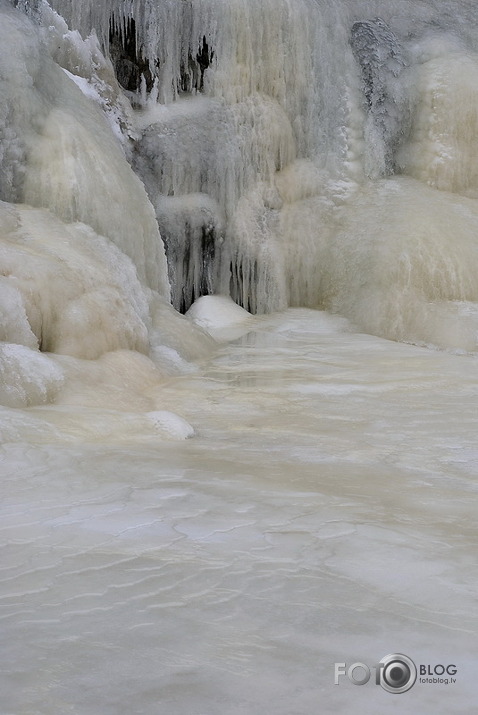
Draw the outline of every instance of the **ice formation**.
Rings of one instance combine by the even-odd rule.
[[[476,349],[478,178],[474,158],[478,119],[478,37],[473,28],[473,9],[464,2],[445,16],[441,3],[386,2],[330,3],[320,0],[207,0],[133,1],[1,0],[0,116],[1,336],[4,342],[51,355],[91,361],[114,351],[140,352],[163,373],[193,369],[190,362],[210,348],[210,338],[174,311],[186,312],[202,295],[228,296],[252,314],[306,305],[340,313],[362,330],[393,339],[471,350]],[[7,358],[23,365],[28,353],[6,350]],[[43,401],[53,392],[45,386],[32,400]],[[35,361],[42,375],[45,361]]]
[[[1,715],[125,715],[395,713],[399,704],[373,680],[357,690],[344,675],[339,688],[333,685],[333,662],[364,660],[371,668],[391,649],[403,650],[418,664],[456,663],[456,688],[415,684],[408,713],[476,713],[477,693],[476,561],[478,254],[478,3],[472,0],[0,0],[0,387],[1,555]]]

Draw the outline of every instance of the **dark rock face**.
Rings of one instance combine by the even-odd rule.
[[[109,41],[109,55],[114,67],[117,79],[123,88],[134,93],[140,91],[142,77],[144,77],[148,93],[153,88],[155,77],[159,75],[160,65],[153,66],[149,58],[145,57],[143,48],[138,46],[136,22],[133,18],[123,16],[119,23],[112,17],[110,18]],[[177,91],[189,93],[203,91],[204,85],[204,75],[213,60],[214,54],[204,35],[196,53],[189,52],[187,61],[182,66]]]
[[[177,197],[160,197],[156,207],[156,214],[167,257],[170,283],[172,304],[180,313],[185,313],[199,297],[217,292],[218,285],[218,262],[224,237],[224,219],[216,202],[205,194],[190,194]]]
[[[26,13],[27,14],[31,15],[37,12],[41,0],[11,0],[13,6]]]
[[[394,154],[408,130],[409,114],[408,99],[402,79],[403,70],[407,67],[404,50],[397,36],[382,19],[376,19],[357,22],[353,25],[351,33],[351,42],[353,53],[360,67],[363,83],[363,90],[370,118],[378,134],[382,138],[385,148],[384,165],[386,174],[392,174],[395,170]]]
[[[204,87],[204,73],[210,65],[214,56],[214,52],[210,47],[205,36],[203,36],[202,43],[199,47],[195,57],[190,52],[189,54],[187,66],[182,65],[181,72],[180,90],[183,92],[202,92]]]
[[[167,256],[173,306],[181,313],[185,313],[198,297],[215,293],[215,262],[217,235],[214,225],[210,223],[199,227],[194,227],[186,222],[180,241],[176,236],[168,233],[167,229],[160,226]]]
[[[257,300],[257,290],[256,290],[260,269],[258,262],[250,259],[245,262],[242,260],[242,256],[238,253],[230,263],[230,284],[229,288],[232,299],[239,305],[249,312],[255,315],[258,311]]]
[[[372,20],[357,22],[353,25],[351,34],[353,52],[362,69],[362,76],[364,81],[366,98],[370,107],[385,100],[387,75],[398,77],[406,64],[403,55],[403,51],[397,37],[385,22],[379,18]]]
[[[143,57],[142,48],[138,48],[137,41],[136,25],[134,19],[123,17],[121,25],[118,26],[113,18],[110,19],[109,46],[110,58],[113,64],[118,81],[124,89],[133,92],[139,92],[141,85],[142,77],[144,77],[147,91],[151,91],[154,81],[154,77],[148,60]]]

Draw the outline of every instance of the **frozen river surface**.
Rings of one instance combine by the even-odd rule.
[[[477,357],[400,344],[349,331],[344,320],[306,309],[254,319],[251,332],[221,347],[198,371],[169,380],[156,388],[165,410],[175,411],[195,427],[196,437],[182,441],[143,437],[84,441],[85,425],[95,417],[95,410],[55,407],[10,412],[18,427],[17,439],[2,446],[1,679],[2,715],[263,715],[313,715],[321,713],[473,713],[478,701],[476,518],[478,460]],[[456,684],[417,683],[406,694],[390,694],[372,681],[358,688],[344,677],[334,686],[334,662],[362,662],[372,666],[388,653],[406,653],[417,665],[456,664]],[[32,425],[43,420],[63,423],[63,439],[52,441]]]

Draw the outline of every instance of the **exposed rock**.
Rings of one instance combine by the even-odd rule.
[[[380,18],[353,23],[351,34],[351,44],[354,55],[360,66],[363,83],[363,90],[370,118],[368,140],[376,144],[382,144],[383,158],[382,174],[393,174],[395,169],[394,155],[405,134],[408,132],[410,120],[407,94],[404,90],[401,75],[407,64],[403,48],[398,38],[388,25]]]

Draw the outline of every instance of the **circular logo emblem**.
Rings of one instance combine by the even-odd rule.
[[[380,685],[387,691],[393,693],[403,693],[409,690],[415,683],[417,676],[417,669],[413,661],[406,655],[397,653],[390,654],[381,659],[380,664]]]

